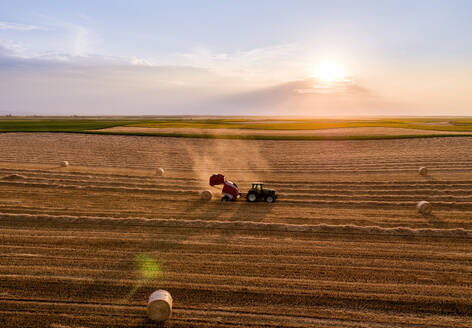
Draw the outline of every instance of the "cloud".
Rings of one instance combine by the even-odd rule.
[[[197,104],[206,103],[214,96],[223,94],[224,85],[229,82],[205,69],[186,66],[156,65],[150,66],[138,61],[133,64],[130,58],[94,55],[80,56],[73,56],[69,54],[52,53],[30,56],[22,56],[24,51],[21,44],[3,42],[0,47],[0,114],[18,114],[91,115],[96,114],[111,115],[142,114],[140,115],[187,113]]]
[[[148,59],[136,57],[132,58],[92,55],[75,56],[70,54],[50,53],[26,57],[24,48],[21,44],[10,42],[0,44],[0,97],[3,101],[0,105],[0,113],[46,114],[113,115],[135,114],[139,115],[170,114],[245,115],[278,115],[289,114],[312,115],[333,115],[337,113],[363,113],[373,108],[380,108],[386,103],[383,99],[367,88],[352,81],[343,81],[333,85],[326,86],[315,79],[295,80],[288,82],[256,85],[246,82],[245,77],[237,77],[217,73],[210,69],[201,67],[178,65],[160,65]],[[240,55],[256,62],[268,56],[264,51],[258,50]],[[228,54],[214,60],[237,60]]]
[[[43,40],[38,48],[38,43],[26,41],[22,36],[16,35],[16,41],[10,41],[0,40],[0,43],[3,44],[3,48],[11,48],[13,43],[19,45],[18,40],[32,45],[27,54],[25,46],[23,47],[21,55],[19,51],[9,52],[9,55],[21,57],[36,57],[49,56],[54,57],[58,52],[62,58],[66,55],[70,57],[82,57],[91,55],[97,53],[97,46],[101,41],[94,32],[87,27],[82,25],[72,24],[55,24],[51,23],[48,25],[53,27],[54,32],[43,36]],[[50,30],[40,26],[0,22],[0,30],[15,30],[19,31]],[[2,50],[5,54],[5,49]]]
[[[177,63],[185,63],[192,66],[201,67],[215,72],[222,75],[236,77],[244,80],[250,84],[266,84],[269,82],[282,81],[288,78],[293,78],[294,70],[300,64],[293,58],[297,58],[302,51],[300,46],[296,44],[283,44],[244,50],[239,50],[231,52],[217,52],[204,47],[199,47],[186,53],[178,53],[171,57]],[[273,74],[275,66],[277,69],[277,74]]]
[[[202,114],[215,115],[317,115],[370,114],[393,105],[371,90],[353,80],[345,80],[327,84],[314,79],[285,79],[285,83],[279,81],[279,69],[271,74],[277,59],[294,51],[291,46],[261,48],[235,53],[216,53],[204,50],[190,53],[180,58],[192,59],[179,62],[155,60],[143,57],[125,57],[92,55],[89,40],[89,30],[78,27],[70,40],[74,40],[74,51],[63,53],[51,52],[31,55],[21,44],[12,41],[0,43],[0,99],[0,113],[44,114],[115,115],[135,114],[140,115]],[[257,75],[269,75],[266,80],[252,79],[251,73]],[[278,79],[271,79],[272,75],[277,75]]]
[[[14,23],[4,22],[0,22],[0,30],[8,30],[25,31],[44,30],[46,30],[46,28],[40,26],[24,24]]]
[[[147,67],[157,66],[154,62],[146,58],[142,58],[134,57],[136,58],[132,58],[130,62],[132,65],[141,66],[149,66]]]
[[[353,81],[342,83],[337,86],[331,86],[330,92],[320,91],[321,83],[315,79],[307,79],[288,82],[247,92],[238,93],[221,97],[206,108],[219,108],[222,115],[299,115],[326,116],[351,115],[371,115],[389,111],[394,114],[396,110],[404,109],[405,104],[392,101],[370,89]]]
[[[0,57],[14,57],[23,58],[27,57],[26,54],[26,48],[20,43],[15,41],[9,40],[0,40]]]
[[[371,90],[361,86],[351,79],[335,80],[337,81],[329,82],[322,81],[319,79],[314,78],[308,79],[303,84],[303,88],[297,88],[293,90],[295,93],[304,94],[347,94],[345,93],[354,94],[360,94],[367,95],[371,94]]]
[[[69,51],[72,56],[84,56],[88,55],[93,52],[93,39],[92,34],[89,29],[85,27],[76,25],[71,27],[72,36],[69,42],[70,44]]]
[[[239,50],[232,52],[217,52],[205,47],[197,47],[192,51],[185,53],[180,53],[176,55],[188,61],[192,62],[201,66],[210,66],[215,63],[220,63],[225,62],[254,64],[269,60],[287,56],[292,54],[297,51],[298,46],[294,44],[283,44],[271,46],[255,48],[247,50]]]
[[[300,76],[294,76],[293,66],[295,61],[290,59],[300,52],[299,46],[294,44],[286,44],[229,52],[218,52],[201,46],[185,53],[164,52],[154,57],[138,56],[127,57],[98,55],[102,41],[94,32],[87,27],[80,25],[74,25],[66,24],[56,30],[65,32],[55,42],[49,45],[49,50],[28,49],[20,43],[11,41],[3,44],[3,49],[0,49],[0,54],[5,56],[32,59],[29,63],[24,64],[40,63],[58,61],[59,65],[65,62],[80,65],[102,66],[117,65],[127,66],[129,64],[136,67],[191,67],[203,69],[216,75],[225,76],[229,80],[238,80],[241,87],[244,81],[245,89],[251,89],[288,80],[292,80]],[[277,74],[274,74],[274,67],[277,67]]]
[[[20,68],[23,70],[29,68],[29,69],[38,68],[45,65],[49,67],[59,67],[65,62],[71,62],[72,60],[71,56],[67,54],[53,53],[45,53],[39,54],[32,51],[19,42],[10,40],[0,40],[0,70],[14,70]]]

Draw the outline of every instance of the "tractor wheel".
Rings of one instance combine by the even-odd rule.
[[[247,200],[250,202],[255,202],[257,199],[257,195],[253,192],[249,193],[247,196]]]
[[[229,201],[229,197],[228,196],[224,196],[221,198],[221,202],[225,202]]]
[[[273,203],[274,201],[274,197],[270,195],[269,195],[265,197],[265,201],[268,203]]]

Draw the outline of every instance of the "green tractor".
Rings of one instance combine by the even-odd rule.
[[[255,202],[260,200],[264,200],[268,203],[272,203],[276,201],[277,197],[275,190],[271,189],[267,189],[263,188],[263,183],[252,183],[252,187],[251,188],[248,192],[246,196],[247,201],[250,202]]]

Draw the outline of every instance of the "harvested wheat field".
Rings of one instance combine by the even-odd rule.
[[[178,133],[191,135],[192,134],[205,134],[212,135],[216,134],[229,135],[271,136],[306,136],[333,137],[338,136],[342,137],[361,136],[391,136],[414,135],[449,135],[453,134],[470,135],[472,133],[467,131],[451,131],[411,129],[402,128],[380,127],[365,127],[343,128],[333,128],[314,130],[305,130],[301,129],[293,130],[268,130],[246,129],[225,129],[221,128],[217,129],[185,128],[159,128],[145,127],[123,126],[118,126],[94,131],[101,132],[134,133],[152,134],[150,133]]]
[[[472,137],[347,141],[306,141],[230,140],[38,133],[0,134],[0,327],[157,327],[146,315],[147,298],[156,289],[168,290],[173,298],[173,317],[161,326],[178,327],[472,327]],[[275,204],[219,201],[220,190],[207,185],[211,173],[223,173],[246,192],[251,182],[262,181],[270,188],[276,189],[279,197]],[[416,211],[417,202],[425,200],[432,204],[432,214],[424,216]],[[139,262],[144,258],[154,263],[152,274],[143,272]],[[201,200],[203,190],[212,190],[213,200]],[[417,170],[424,165],[429,173],[423,177]],[[157,177],[156,168],[164,168],[165,174]],[[70,166],[60,166],[66,160]]]

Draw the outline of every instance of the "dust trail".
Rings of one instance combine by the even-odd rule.
[[[229,179],[237,183],[245,191],[249,186],[241,185],[240,182],[261,181],[261,172],[270,172],[270,166],[261,151],[259,142],[247,140],[231,140],[209,139],[205,141],[203,148],[195,141],[187,143],[185,149],[192,163],[192,169],[195,176],[198,179],[200,188],[209,189],[208,180],[209,176],[214,173],[222,173]],[[213,190],[219,192],[220,188]]]
[[[223,170],[222,161],[218,161],[218,156],[216,156],[215,151],[216,148],[214,144],[214,140],[209,140],[206,147],[202,148],[193,140],[188,143],[185,143],[185,150],[187,153],[191,162],[191,165],[194,176],[197,178],[199,188],[204,189],[208,189],[210,188],[208,180],[212,173],[217,173]],[[196,150],[200,148],[202,149],[200,151]]]

